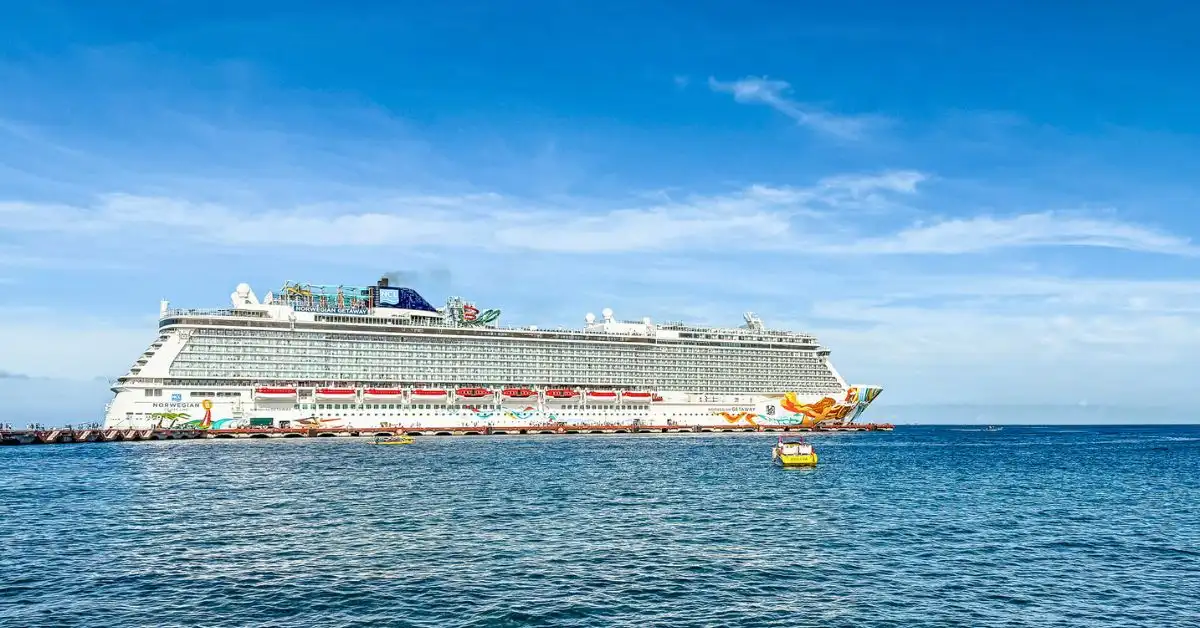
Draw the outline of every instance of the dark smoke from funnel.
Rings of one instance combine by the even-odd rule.
[[[448,286],[452,280],[451,272],[445,267],[425,270],[392,270],[383,274],[390,286],[407,287],[436,285],[442,287]]]

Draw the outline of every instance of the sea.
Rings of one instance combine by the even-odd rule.
[[[814,469],[781,469],[770,464],[775,434],[420,437],[409,446],[372,446],[366,439],[335,438],[114,443],[0,448],[0,626],[308,627],[695,626],[1071,626],[1200,626],[1200,426],[1009,426],[990,431],[980,426],[897,427],[895,432],[809,435],[822,460]]]

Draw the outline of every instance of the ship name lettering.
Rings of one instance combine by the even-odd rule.
[[[344,314],[363,315],[368,314],[367,308],[353,307],[342,307],[328,306],[324,307],[320,306],[313,306],[297,304],[292,307],[295,311],[311,313],[326,314]]]

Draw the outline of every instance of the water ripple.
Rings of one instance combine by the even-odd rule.
[[[1102,428],[1042,429],[1010,427],[998,432],[910,427],[894,433],[817,436],[823,463],[814,470],[780,470],[769,465],[770,436],[735,435],[423,438],[409,447],[373,447],[354,439],[145,443],[0,449],[0,626],[568,626],[1200,626],[1200,428]]]

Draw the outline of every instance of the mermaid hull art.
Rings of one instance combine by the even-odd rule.
[[[582,329],[499,326],[500,309],[483,309],[453,296],[439,309],[413,290],[380,283],[363,287],[286,283],[279,292],[260,299],[243,283],[230,296],[232,308],[181,311],[161,303],[157,338],[124,376],[116,381],[104,421],[108,427],[220,429],[266,426],[305,429],[386,428],[525,427],[553,425],[624,425],[758,428],[762,426],[827,427],[857,422],[883,389],[879,386],[849,385],[833,367],[827,350],[811,334],[768,329],[757,316],[746,312],[743,326],[721,328],[649,321],[619,321],[605,308],[600,319],[589,313]]]

